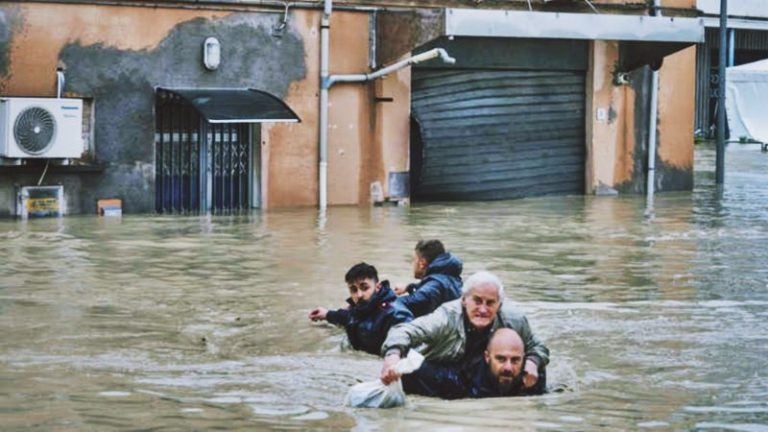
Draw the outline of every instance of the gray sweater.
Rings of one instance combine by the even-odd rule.
[[[466,344],[466,332],[464,320],[464,311],[460,298],[443,304],[432,313],[418,318],[408,323],[401,323],[391,328],[382,346],[382,354],[385,355],[389,350],[398,349],[403,356],[412,348],[416,348],[429,360],[443,362],[459,361],[463,358]],[[549,350],[533,333],[525,316],[505,301],[491,325],[492,331],[504,327],[511,328],[519,334],[525,345],[526,357],[543,366],[549,363]]]

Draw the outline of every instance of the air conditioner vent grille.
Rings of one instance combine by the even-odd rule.
[[[56,121],[52,113],[45,109],[40,107],[29,107],[21,112],[16,119],[13,130],[14,136],[20,148],[26,152],[32,155],[40,154],[46,151],[53,142],[56,131]]]

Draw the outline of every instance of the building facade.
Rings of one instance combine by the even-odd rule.
[[[124,212],[198,213],[301,206],[368,204],[372,199],[412,197],[414,201],[496,199],[549,194],[644,193],[650,134],[656,135],[656,190],[686,190],[692,187],[696,44],[705,38],[694,0],[662,0],[658,6],[632,1],[518,1],[466,4],[459,2],[336,2],[332,4],[234,1],[116,2],[95,1],[5,2],[0,5],[0,98],[56,98],[60,87],[63,99],[82,99],[82,153],[72,159],[0,157],[0,215],[15,215],[18,187],[40,184],[63,184],[69,213],[94,213],[98,198],[121,198]],[[364,75],[432,48],[442,48],[457,61],[453,65],[434,60],[399,69],[374,81]],[[329,84],[328,75],[362,75],[360,81]],[[655,128],[650,120],[652,99],[658,99]],[[322,89],[327,90],[327,119],[322,114]],[[322,54],[323,31],[330,36],[327,54]],[[656,96],[650,66],[659,71]],[[323,133],[327,135],[327,149],[318,148]],[[403,179],[411,183],[403,195]],[[650,17],[658,9],[663,16]]]
[[[720,17],[720,0],[697,0],[697,7],[701,12],[706,29],[705,40],[697,49],[696,84],[696,108],[695,127],[696,135],[703,138],[716,138],[716,109],[718,100],[719,75]],[[727,66],[736,66],[768,58],[768,9],[762,0],[730,0],[728,4],[727,37],[726,58]]]

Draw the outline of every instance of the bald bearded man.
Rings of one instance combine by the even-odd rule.
[[[536,395],[545,393],[546,389],[545,368],[539,368],[539,378],[535,386],[527,387],[523,386],[525,355],[524,342],[515,330],[508,328],[500,328],[493,333],[484,354],[485,363],[477,368],[472,377],[468,387],[467,396],[475,398]]]

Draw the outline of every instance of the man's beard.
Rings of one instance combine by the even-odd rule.
[[[501,373],[497,380],[497,385],[499,390],[501,394],[507,394],[512,392],[522,386],[522,373],[515,375],[510,372],[506,373]],[[512,378],[502,380],[501,378]]]

